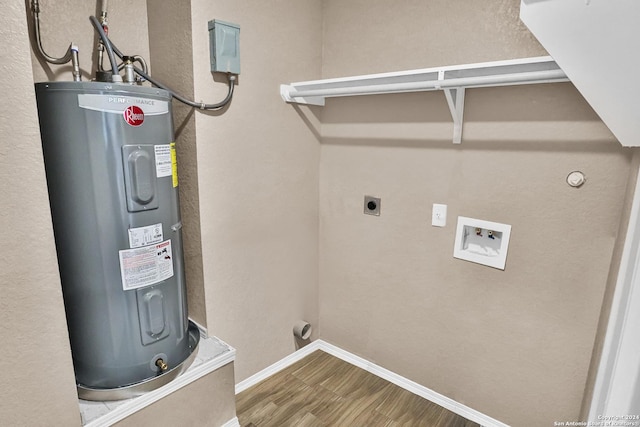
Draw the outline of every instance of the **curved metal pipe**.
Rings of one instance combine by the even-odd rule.
[[[39,15],[40,13],[39,0],[32,0],[32,12],[36,46],[41,57],[48,62],[54,64],[65,64],[71,61],[73,56],[72,52],[72,48],[73,44],[71,43],[68,48],[64,56],[59,58],[56,58],[49,55],[43,49],[40,31],[40,24]]]
[[[139,62],[142,68],[142,70],[144,73],[148,73],[148,68],[147,64],[145,60],[142,56],[138,55],[134,55],[131,57],[133,62]]]

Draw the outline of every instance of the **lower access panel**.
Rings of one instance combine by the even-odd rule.
[[[136,294],[138,307],[138,313],[141,329],[141,337],[143,345],[147,345],[153,343],[169,336],[169,329],[167,326],[168,321],[165,304],[165,298],[161,289],[154,287],[150,287],[136,290]]]

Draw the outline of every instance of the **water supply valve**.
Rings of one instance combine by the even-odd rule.
[[[168,370],[168,366],[162,358],[158,358],[155,363],[155,365],[159,368],[161,372],[164,372]]]

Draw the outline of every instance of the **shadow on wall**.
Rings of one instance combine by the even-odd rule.
[[[178,121],[176,121],[176,123],[175,138],[178,139],[182,134],[186,127],[190,124],[190,120],[194,117],[195,111],[195,109],[190,109],[187,113],[185,117]]]
[[[466,93],[462,145],[472,142],[474,147],[490,150],[573,151],[579,146],[579,150],[599,152],[606,149],[602,142],[616,142],[615,138],[591,108],[570,83],[558,83],[521,86],[469,89]],[[402,94],[372,95],[355,97],[327,98],[325,107],[314,107],[310,108],[294,106],[307,125],[323,144],[345,145],[411,147],[437,146],[443,148],[458,149],[462,146],[452,144],[453,122],[443,93],[439,91],[431,91]],[[303,110],[321,109],[311,114],[304,114]],[[319,116],[319,122],[317,126],[310,120]]]
[[[320,143],[322,142],[321,127],[321,123],[322,107],[314,106],[305,106],[303,107],[298,104],[290,104],[314,136],[316,140]]]

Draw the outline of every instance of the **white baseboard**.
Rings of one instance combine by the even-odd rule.
[[[239,421],[237,417],[234,417],[234,418],[228,421],[221,426],[222,427],[241,427]]]
[[[257,373],[236,384],[235,389],[235,393],[238,394],[243,391],[280,371],[305,357],[315,351],[319,349],[318,344],[321,340],[317,340],[307,345]]]
[[[241,392],[271,376],[317,350],[321,350],[355,366],[359,367],[396,385],[408,391],[443,407],[448,410],[485,427],[509,427],[508,425],[419,384],[347,351],[322,340],[317,340],[250,377],[242,381],[236,385],[236,394]]]

